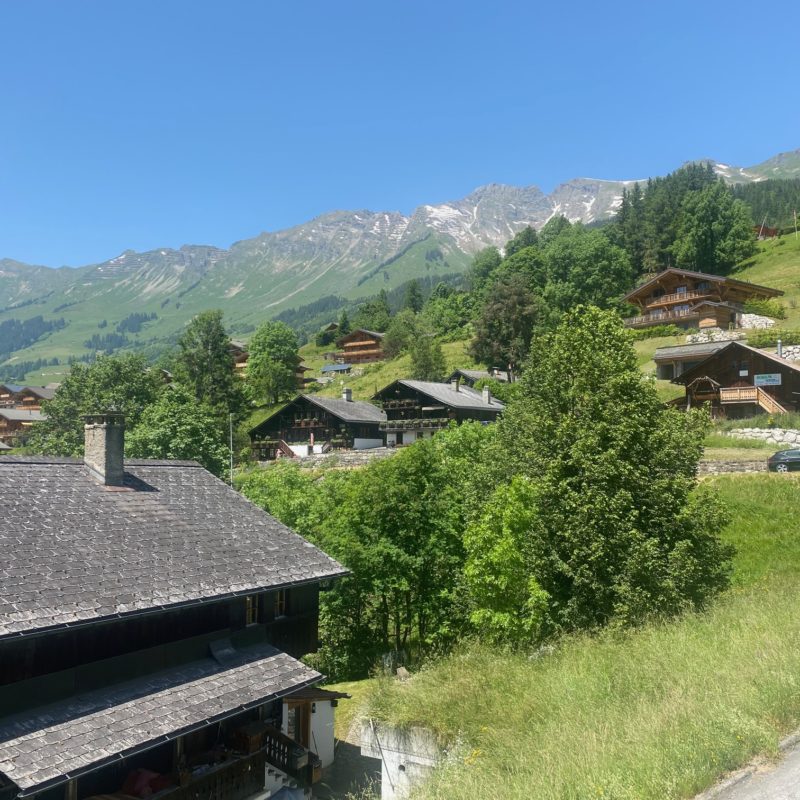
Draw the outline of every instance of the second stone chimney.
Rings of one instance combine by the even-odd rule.
[[[84,462],[95,478],[107,486],[122,486],[124,481],[124,415],[114,412],[103,413],[84,417],[85,446],[84,453]]]
[[[491,391],[488,386],[482,389],[482,396],[483,402],[487,404],[491,404],[492,400],[492,396]]]
[[[342,391],[342,399],[348,402],[352,402],[352,391],[350,387],[345,387]]]

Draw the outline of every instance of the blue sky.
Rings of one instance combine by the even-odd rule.
[[[143,250],[194,242],[220,245],[303,222],[319,213],[338,208],[409,211],[418,204],[458,198],[484,183],[537,184],[546,191],[572,177],[636,178],[665,173],[691,158],[707,157],[747,166],[800,146],[794,35],[800,21],[798,5],[779,2],[762,9],[740,2],[560,2],[354,2],[151,0],[4,0],[0,5],[0,256],[46,265],[78,265],[112,258],[125,248]]]

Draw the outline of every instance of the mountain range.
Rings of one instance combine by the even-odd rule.
[[[235,243],[227,249],[206,245],[186,245],[178,249],[164,248],[141,253],[128,250],[105,262],[76,268],[54,268],[25,264],[9,259],[0,259],[0,325],[10,319],[24,320],[40,315],[46,320],[63,317],[67,324],[12,354],[8,364],[24,360],[85,356],[98,345],[85,346],[93,336],[102,336],[131,314],[155,315],[128,342],[155,347],[173,341],[191,317],[205,308],[221,308],[232,331],[244,336],[260,322],[281,312],[332,295],[356,300],[399,285],[413,278],[446,276],[465,271],[476,251],[491,244],[500,247],[526,224],[539,228],[554,215],[562,214],[572,221],[591,223],[609,219],[620,205],[623,189],[637,182],[578,178],[562,184],[548,195],[535,186],[520,187],[497,184],[484,185],[460,200],[420,206],[407,216],[397,212],[333,211],[286,230],[267,232]],[[744,168],[705,159],[726,182],[739,183],[800,176],[800,152],[782,153],[760,164]],[[46,375],[57,378],[57,368]]]

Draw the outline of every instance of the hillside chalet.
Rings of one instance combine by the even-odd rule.
[[[0,441],[11,447],[18,447],[24,445],[31,428],[35,422],[43,420],[45,416],[38,410],[11,408],[0,408]]]
[[[36,410],[40,410],[42,401],[51,400],[54,396],[59,384],[47,386],[28,386],[9,383],[0,385],[0,408],[10,408]]]
[[[84,800],[89,797],[236,800],[269,796],[296,783],[306,784],[333,755],[330,719],[315,727],[312,687],[323,677],[298,659],[317,648],[318,595],[324,583],[347,573],[340,565],[193,462],[123,460],[124,422],[119,414],[86,418],[85,459],[0,456],[0,482],[8,524],[0,530],[0,743],[0,799],[37,798],[44,800]]]
[[[383,333],[361,329],[356,329],[337,340],[337,346],[339,350],[334,353],[334,360],[338,363],[360,364],[378,361],[385,359],[382,347]]]
[[[717,275],[671,268],[663,271],[625,296],[623,300],[632,305],[638,306],[642,313],[624,320],[627,326],[636,329],[665,324],[671,324],[684,328],[694,327],[701,328],[718,327],[724,329],[739,327],[745,301],[753,299],[768,299],[783,295],[782,291]]]
[[[681,404],[688,409],[708,402],[714,416],[741,417],[751,416],[760,412],[781,413],[800,409],[800,366],[775,355],[756,349],[738,341],[732,341],[673,379],[673,383],[685,386],[685,396]]]
[[[383,446],[383,435],[378,426],[387,419],[382,410],[369,402],[352,400],[351,389],[345,388],[341,399],[301,394],[250,431],[251,445],[255,457],[260,460],[273,460],[282,456],[291,457],[300,457],[327,452],[337,449],[358,450]]]
[[[429,438],[453,421],[460,423],[467,420],[475,420],[487,423],[495,420],[505,406],[493,397],[488,389],[480,391],[461,385],[457,380],[450,383],[444,383],[410,380],[398,380],[378,392],[372,399],[381,405],[386,415],[386,421],[380,424],[380,428],[385,434],[387,446],[406,445],[423,438]]]

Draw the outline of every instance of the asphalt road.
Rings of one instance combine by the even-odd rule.
[[[757,768],[731,785],[705,794],[700,797],[716,800],[800,800],[800,742],[784,752],[782,759],[777,764]]]

